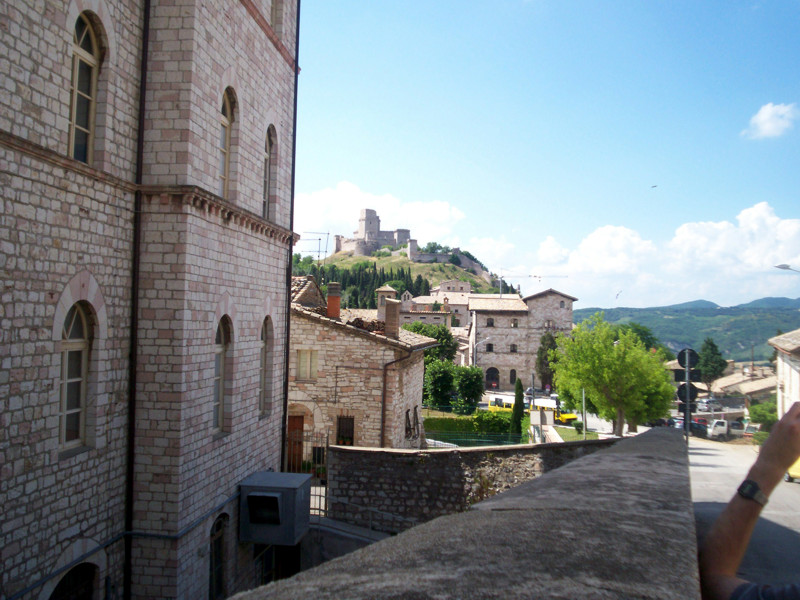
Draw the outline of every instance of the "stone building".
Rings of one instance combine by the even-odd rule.
[[[539,348],[541,336],[548,330],[554,334],[571,331],[573,318],[572,313],[573,304],[577,299],[564,293],[551,289],[522,298],[516,295],[470,295],[469,310],[471,314],[471,324],[469,332],[469,363],[478,366],[483,370],[486,389],[498,391],[513,391],[517,378],[521,378],[525,387],[529,386],[535,370],[536,354]]]
[[[0,551],[0,594],[4,598],[218,598],[268,579],[280,558],[269,548],[237,543],[238,483],[255,472],[282,469],[288,312],[287,273],[291,257],[293,131],[295,119],[297,3],[287,0],[198,1],[130,0],[21,0],[1,5],[3,93],[0,97],[0,139],[3,212],[0,224],[2,279],[0,367],[0,493],[2,544]]]
[[[800,401],[800,329],[768,339],[768,343],[777,350],[776,370],[777,380],[777,410],[778,418],[782,417],[794,402]]]
[[[423,351],[437,344],[436,340],[399,329],[399,301],[383,298],[383,317],[380,321],[357,318],[346,322],[340,312],[340,291],[337,283],[329,283],[326,302],[313,277],[293,277],[290,341],[288,438],[295,439],[303,432],[321,434],[336,444],[373,447],[418,448],[425,436],[421,430],[421,411],[424,372]]]
[[[380,230],[380,219],[374,209],[362,209],[357,230],[353,234],[354,238],[347,238],[337,234],[334,239],[335,243],[334,252],[350,252],[358,256],[368,256],[385,245],[398,246],[408,243],[410,239],[410,229],[399,229],[392,231]]]

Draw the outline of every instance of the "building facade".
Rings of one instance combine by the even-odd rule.
[[[572,308],[576,298],[549,288],[545,291],[522,298],[516,295],[470,295],[469,310],[471,314],[471,323],[469,333],[469,363],[478,366],[483,370],[486,390],[514,391],[517,378],[521,378],[525,387],[530,386],[535,373],[536,356],[542,335],[548,331],[554,334],[567,333],[572,329]]]
[[[768,343],[777,350],[776,370],[777,380],[777,414],[780,419],[794,403],[800,401],[800,329],[771,338]]]
[[[0,100],[0,135],[3,211],[0,228],[3,286],[0,379],[0,503],[3,507],[0,583],[2,598],[220,598],[270,578],[273,554],[238,541],[236,500],[239,481],[256,471],[281,470],[288,314],[287,273],[291,255],[292,181],[297,5],[285,0],[149,0],[53,0],[43,4],[25,0],[2,5],[4,94]]]
[[[364,322],[361,318],[345,322],[340,312],[338,283],[328,283],[328,299],[324,299],[312,277],[294,277],[291,314],[288,435],[291,440],[301,432],[325,436],[331,443],[370,447],[419,448],[424,438],[421,411],[424,376],[424,350],[437,344],[436,340],[400,329],[399,302],[389,299],[384,300],[384,319]]]

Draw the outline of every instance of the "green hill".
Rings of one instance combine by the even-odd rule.
[[[623,323],[634,321],[648,327],[661,342],[675,352],[687,346],[699,350],[705,337],[712,337],[725,358],[740,361],[751,360],[751,348],[755,361],[768,361],[774,351],[766,342],[771,337],[775,336],[779,330],[785,332],[800,328],[800,310],[796,308],[761,308],[762,300],[734,307],[720,307],[705,300],[677,305],[642,309],[630,308],[599,309],[595,308],[574,310],[574,321],[577,323],[602,310],[607,321],[613,323]]]
[[[444,280],[459,280],[471,283],[473,292],[482,293],[491,293],[497,290],[477,273],[472,273],[456,265],[449,263],[417,263],[409,261],[407,257],[399,255],[384,257],[377,257],[353,256],[348,253],[338,253],[324,259],[321,264],[327,267],[333,265],[340,269],[351,269],[356,265],[366,263],[375,264],[377,269],[383,269],[387,271],[400,268],[411,269],[412,278],[416,278],[418,275],[429,282],[431,287],[435,287]]]

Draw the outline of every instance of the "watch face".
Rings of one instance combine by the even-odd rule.
[[[741,485],[739,489],[740,494],[751,499],[759,489],[757,485],[753,482],[749,480],[745,480]]]

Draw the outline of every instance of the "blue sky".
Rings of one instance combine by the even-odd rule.
[[[800,1],[761,2],[502,0],[302,0],[294,231],[302,235],[297,251],[316,252],[322,232],[349,236],[356,227],[360,208],[377,209],[383,229],[408,228],[421,245],[433,241],[467,250],[527,293],[553,287],[580,298],[575,307],[657,306],[703,298],[727,306],[766,296],[800,297],[800,274],[773,269],[779,263],[800,264]]]

